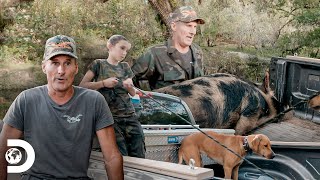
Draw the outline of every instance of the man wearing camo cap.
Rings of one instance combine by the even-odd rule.
[[[105,168],[109,179],[124,179],[123,168],[123,159],[116,145],[115,134],[112,125],[114,121],[106,101],[102,95],[96,91],[78,87],[73,85],[74,78],[78,71],[77,55],[75,42],[72,38],[62,35],[58,35],[51,38],[46,41],[45,50],[42,63],[42,70],[46,74],[48,83],[45,85],[26,90],[19,94],[10,107],[4,119],[4,125],[0,135],[0,180],[7,179],[7,163],[5,159],[6,151],[9,149],[7,145],[7,139],[17,139],[23,137],[32,146],[35,152],[35,160],[31,168],[22,173],[22,180],[59,179],[79,179],[83,180],[90,179],[87,175],[93,137],[96,135],[99,140],[105,163]]]
[[[199,18],[193,8],[189,6],[183,6],[170,13],[168,20],[170,22],[171,32],[171,37],[163,44],[154,46],[150,48],[141,56],[136,60],[132,67],[132,70],[135,75],[135,85],[146,90],[151,89],[151,90],[181,82],[185,80],[192,79],[203,75],[202,67],[203,57],[203,53],[200,47],[192,42],[196,33],[197,25],[205,23],[203,19]],[[147,81],[147,86],[142,83]]]

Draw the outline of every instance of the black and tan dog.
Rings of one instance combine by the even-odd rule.
[[[170,86],[155,90],[155,91],[169,94],[177,96],[184,100],[188,105],[197,123],[202,128],[230,128],[235,129],[236,134],[242,135],[252,129],[274,117],[280,110],[280,105],[275,99],[272,92],[269,87],[269,77],[268,73],[266,74],[265,81],[263,88],[259,88],[252,84],[246,82],[230,74],[218,73],[208,76],[200,77]]]
[[[201,153],[205,153],[209,157],[219,164],[223,165],[224,173],[226,179],[231,179],[231,175],[234,179],[238,179],[238,173],[239,167],[243,160],[238,157],[200,132],[189,135],[184,138],[180,147],[178,154],[179,160],[179,164],[182,164],[183,160],[188,165],[191,158],[195,160],[195,166],[202,168]],[[271,148],[270,141],[268,137],[262,134],[251,135],[247,136],[239,136],[227,135],[219,134],[208,130],[207,134],[239,155],[243,157],[251,150],[255,153],[268,159],[272,159],[275,155]]]

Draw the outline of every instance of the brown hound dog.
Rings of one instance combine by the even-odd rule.
[[[223,165],[224,173],[226,179],[231,179],[231,177],[236,180],[238,179],[238,173],[239,167],[243,160],[238,157],[200,132],[198,132],[185,137],[183,140],[178,153],[179,160],[179,164],[182,164],[183,159],[186,164],[189,164],[190,158],[194,159],[196,167],[202,167],[201,157],[201,153],[205,153],[209,157],[219,164]],[[252,150],[255,153],[268,159],[272,159],[275,155],[271,148],[270,141],[268,137],[262,134],[251,135],[247,136],[239,136],[227,135],[219,134],[211,131],[205,132],[216,140],[222,144],[226,146],[242,157],[246,155],[248,151]]]
[[[308,105],[309,107],[315,109],[313,110],[317,110],[320,111],[320,92],[318,92],[318,93],[311,97],[309,101],[308,100]]]

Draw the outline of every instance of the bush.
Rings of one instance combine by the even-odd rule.
[[[241,78],[255,83],[259,82],[261,83],[264,77],[265,73],[269,66],[269,59],[267,60],[262,59],[257,56],[234,51],[226,51],[225,49],[221,49],[216,47],[209,47],[203,49],[205,53],[205,60],[204,64],[205,70],[205,74],[222,73],[228,73],[233,74]]]
[[[95,51],[100,51],[101,47],[105,46],[107,39],[114,34],[121,34],[127,37],[134,45],[129,57],[139,54],[147,47],[156,42],[163,40],[161,36],[161,30],[155,19],[149,17],[154,16],[152,9],[146,4],[140,0],[125,1],[111,0],[105,3],[98,2],[93,0],[62,0],[58,1],[44,0],[36,0],[32,3],[22,4],[14,8],[15,13],[14,20],[14,24],[5,29],[5,36],[10,38],[6,43],[6,47],[0,49],[0,63],[9,58],[17,59],[22,62],[30,60],[36,62],[42,61],[44,44],[46,39],[57,34],[62,34],[74,37],[79,47],[80,57],[85,58],[95,56],[101,56],[104,52],[100,53]],[[14,53],[9,52],[14,50]]]

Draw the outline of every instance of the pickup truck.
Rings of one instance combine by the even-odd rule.
[[[267,161],[256,156],[248,156],[248,160],[252,162],[268,172],[278,179],[320,179],[320,112],[309,108],[306,103],[300,103],[319,91],[320,89],[320,59],[316,59],[293,56],[288,56],[284,58],[272,58],[269,69],[270,75],[271,89],[275,90],[275,95],[282,104],[295,108],[290,112],[292,116],[282,121],[276,121],[259,128],[254,133],[262,133],[268,136],[272,142],[272,148],[277,155],[274,159]],[[240,168],[239,179],[256,179],[263,175],[244,162]]]
[[[271,88],[275,91],[275,95],[282,104],[291,107],[295,106],[292,111],[288,113],[286,120],[274,121],[259,128],[251,133],[262,133],[267,135],[272,141],[272,148],[277,155],[273,160],[267,160],[255,155],[248,155],[246,158],[276,179],[320,179],[320,124],[320,113],[307,107],[306,103],[299,103],[300,101],[305,100],[320,90],[320,59],[315,59],[290,56],[284,58],[272,58],[269,71],[270,75]],[[180,143],[184,136],[196,131],[190,127],[189,123],[196,125],[195,121],[186,103],[177,97],[170,95],[153,92],[147,92],[139,97],[141,104],[137,104],[136,109],[140,116],[140,120],[143,125],[146,139],[146,159],[155,160],[159,162],[166,162],[177,163],[177,152]],[[159,174],[162,170],[154,171],[149,169],[141,170],[140,166],[140,170],[135,173],[127,173],[129,168],[125,168],[126,174],[126,179],[130,179],[129,174],[133,175],[137,179],[177,179],[170,175]],[[239,179],[272,179],[245,162],[240,166],[239,175]],[[205,168],[209,168],[214,170],[214,177],[207,177],[203,179],[218,179],[223,176],[222,166],[218,165],[207,157],[203,156]],[[96,179],[96,167],[99,162],[95,156],[95,161],[89,169],[89,173]],[[230,129],[220,129],[221,133],[233,134],[235,132]],[[186,122],[173,113],[174,112],[185,119],[190,123]],[[103,164],[100,159],[100,165],[103,169]],[[212,129],[213,130],[219,132],[219,129]],[[96,156],[98,152],[92,152]],[[163,104],[164,108],[157,103]],[[146,177],[144,173],[148,173]]]

